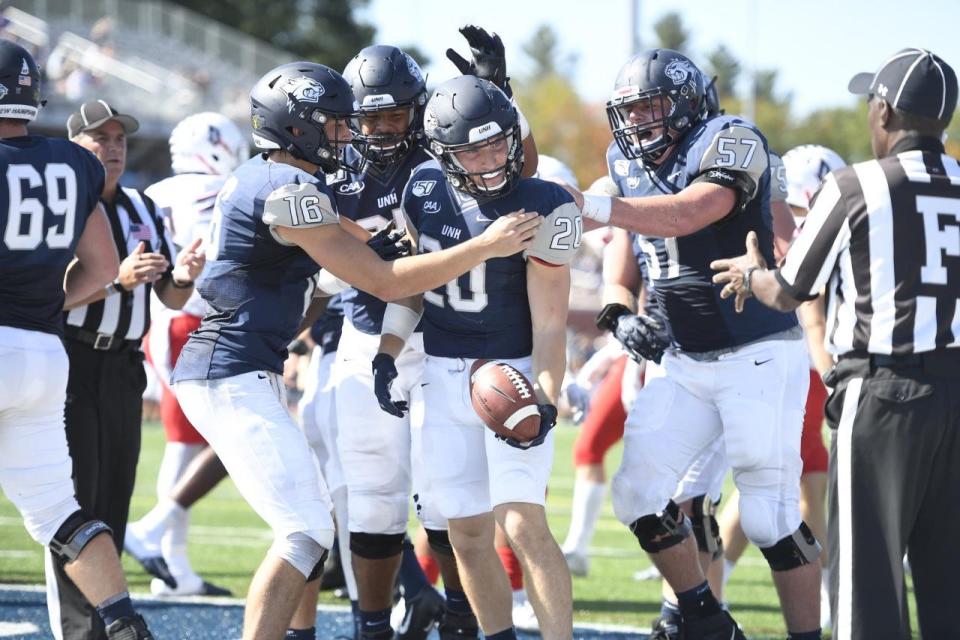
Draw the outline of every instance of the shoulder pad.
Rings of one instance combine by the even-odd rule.
[[[743,122],[735,122],[716,132],[707,142],[696,173],[701,174],[714,169],[721,169],[745,174],[752,180],[754,192],[749,194],[752,198],[764,172],[769,167],[769,159],[763,138],[756,129]]]
[[[781,158],[777,153],[770,152],[769,156],[770,172],[770,196],[771,202],[785,201],[787,196],[787,184],[785,167]]]
[[[279,237],[273,231],[274,227],[305,228],[339,223],[339,218],[328,194],[320,191],[313,182],[298,184],[286,184],[276,189],[266,198],[261,218],[264,223],[270,227],[274,237]]]
[[[532,257],[551,265],[560,266],[569,264],[581,242],[582,234],[582,224],[581,213],[574,202],[570,201],[558,205],[553,211],[544,216],[543,224],[539,228],[531,246],[524,253],[524,257]]]

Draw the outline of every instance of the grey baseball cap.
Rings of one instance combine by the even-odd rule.
[[[70,115],[67,121],[68,136],[72,138],[82,132],[93,130],[112,120],[116,121],[121,124],[127,134],[131,134],[139,130],[139,122],[131,116],[119,113],[103,100],[93,100],[84,103],[80,106],[79,111]]]

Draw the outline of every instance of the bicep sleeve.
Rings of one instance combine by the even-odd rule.
[[[556,266],[569,264],[581,242],[582,234],[582,220],[579,210],[573,202],[567,202],[559,206],[546,216],[543,223],[538,230],[532,244],[524,253],[524,258],[533,258],[543,263]]]
[[[307,228],[339,223],[339,216],[328,194],[320,191],[313,182],[298,184],[286,184],[276,189],[266,198],[261,219],[270,229],[271,234],[280,244],[290,245],[275,232],[276,227]]]
[[[755,196],[763,175],[769,165],[769,157],[760,134],[752,128],[740,125],[734,125],[717,133],[708,145],[702,157],[693,182],[706,181],[737,189],[747,197],[742,201],[748,201]]]
[[[827,178],[797,237],[792,244],[776,277],[783,288],[796,300],[811,300],[817,297],[829,279],[841,253],[849,245],[850,229],[841,192],[835,178],[831,174]]]

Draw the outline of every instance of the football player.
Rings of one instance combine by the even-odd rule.
[[[528,250],[483,263],[417,299],[423,307],[423,336],[426,359],[422,385],[423,408],[413,420],[422,420],[422,456],[427,485],[422,499],[449,521],[449,541],[455,553],[463,583],[486,639],[516,638],[511,617],[511,588],[494,547],[495,522],[499,522],[523,565],[528,590],[544,637],[561,639],[572,637],[571,579],[561,552],[548,528],[544,506],[546,486],[553,459],[553,438],[549,433],[556,420],[556,402],[565,367],[566,324],[570,281],[569,263],[581,240],[581,220],[572,198],[556,183],[521,178],[523,156],[517,112],[507,96],[490,81],[464,75],[439,86],[425,108],[424,127],[430,150],[437,159],[416,168],[404,192],[401,209],[423,252],[429,254],[469,243],[515,207],[538,211],[545,222]],[[509,362],[534,381],[541,419],[539,436],[529,443],[499,439],[485,427],[469,403],[469,379],[472,364],[479,358]],[[387,306],[380,350],[373,362],[378,400],[386,411],[405,411],[405,402],[391,399],[390,387],[397,374],[395,359],[421,320],[416,304]]]
[[[422,640],[430,630],[431,622],[442,613],[443,599],[427,582],[411,548],[403,552],[411,489],[422,498],[416,462],[411,467],[411,455],[417,459],[419,428],[412,429],[409,416],[387,415],[373,402],[374,376],[369,364],[377,351],[386,303],[366,290],[350,288],[344,292],[345,320],[334,372],[337,420],[351,428],[338,431],[337,446],[347,486],[350,544],[360,600],[359,608],[365,634],[386,633],[398,569],[404,590],[405,612],[398,629],[401,640]],[[352,88],[359,107],[359,129],[346,153],[349,164],[360,171],[342,170],[328,182],[335,195],[338,212],[371,232],[378,232],[394,218],[404,188],[414,168],[429,159],[423,144],[423,113],[427,98],[425,79],[416,60],[394,46],[374,45],[361,50],[344,69],[344,77]],[[446,537],[446,521],[421,500],[417,512],[438,554],[448,603],[463,603],[457,623],[448,625],[464,631],[477,627],[466,604]],[[502,42],[479,27],[468,26],[461,29],[473,51],[473,64],[508,90]],[[416,332],[396,361],[398,376],[393,390],[413,407],[419,405],[423,358],[421,333]],[[525,149],[535,155],[535,143],[526,128],[523,132]],[[526,167],[529,175],[536,170],[536,163]]]
[[[279,66],[263,76],[251,90],[251,112],[255,145],[265,152],[238,167],[217,197],[211,229],[207,268],[197,287],[210,309],[183,349],[171,379],[186,416],[217,453],[243,496],[274,530],[275,541],[253,579],[247,598],[243,638],[272,640],[283,636],[308,579],[318,574],[335,535],[329,498],[305,436],[288,411],[283,396],[282,365],[313,293],[318,264],[348,282],[385,300],[402,297],[435,287],[493,257],[513,254],[529,246],[539,226],[538,218],[520,212],[507,217],[476,238],[449,251],[385,262],[359,239],[368,234],[339,220],[332,193],[317,174],[336,172],[341,166],[341,148],[350,142],[355,99],[348,83],[333,69],[304,61]]]
[[[28,123],[36,119],[40,105],[40,72],[32,56],[22,46],[0,39],[0,167],[8,186],[0,192],[0,273],[0,441],[0,486],[21,514],[30,537],[53,551],[47,558],[61,564],[87,600],[97,608],[109,638],[152,639],[143,619],[134,611],[109,526],[82,511],[76,500],[64,423],[68,362],[63,343],[63,305],[78,303],[109,287],[118,272],[119,262],[107,218],[98,202],[106,174],[97,157],[70,141],[28,134]]]
[[[201,477],[205,484],[191,492],[195,500],[210,491],[226,474],[216,457],[206,457],[202,466],[191,467],[191,462],[208,446],[186,418],[169,385],[170,373],[189,334],[199,326],[206,305],[195,290],[181,311],[174,311],[154,304],[153,322],[147,341],[151,364],[157,372],[161,385],[161,419],[167,440],[157,479],[158,502],[143,518],[127,525],[124,549],[149,569],[155,565],[151,558],[162,557],[176,583],[173,589],[158,577],[151,581],[151,591],[157,595],[229,595],[229,591],[208,583],[193,571],[187,556],[187,532],[189,521],[189,507],[182,504],[171,492],[190,468],[194,486]],[[231,172],[249,157],[249,147],[238,127],[220,113],[204,112],[191,115],[177,124],[171,132],[169,145],[174,175],[149,187],[146,192],[163,212],[174,243],[179,248],[190,246],[196,240],[206,238],[217,195]]]
[[[645,261],[659,310],[667,316],[673,344],[663,357],[665,376],[649,382],[639,393],[628,418],[623,462],[612,484],[615,515],[628,526],[676,592],[687,638],[719,638],[744,637],[709,589],[699,564],[689,522],[671,498],[681,474],[704,449],[722,437],[740,494],[743,531],[760,548],[773,571],[790,638],[819,638],[819,545],[798,512],[800,464],[799,444],[807,386],[806,351],[795,315],[774,312],[753,301],[744,310],[750,322],[739,322],[733,302],[720,297],[721,287],[711,284],[710,260],[738,254],[746,231],[755,229],[768,264],[773,262],[769,158],[765,139],[752,123],[730,115],[706,115],[704,77],[690,60],[674,50],[652,49],[634,56],[621,69],[607,111],[615,141],[607,154],[612,176],[620,172],[624,197],[574,194],[586,217],[642,234],[649,242],[644,248]],[[645,174],[663,194],[638,198],[630,196]]]

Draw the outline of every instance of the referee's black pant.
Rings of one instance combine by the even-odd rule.
[[[123,549],[123,540],[134,483],[141,442],[142,398],[146,383],[142,352],[132,347],[117,351],[98,351],[83,343],[68,339],[65,342],[70,364],[65,415],[67,440],[73,464],[73,478],[80,507],[110,525],[118,553]],[[106,636],[100,617],[57,563],[48,558],[47,587],[52,626],[59,622],[64,640],[105,640]]]
[[[960,350],[899,357],[843,358],[825,380],[835,390],[827,404],[827,419],[832,431],[828,528],[831,576],[830,592],[835,640],[891,640],[911,637],[902,557],[908,551],[921,636],[930,639],[960,638],[960,616],[956,610],[958,574],[960,570],[960,354]]]

